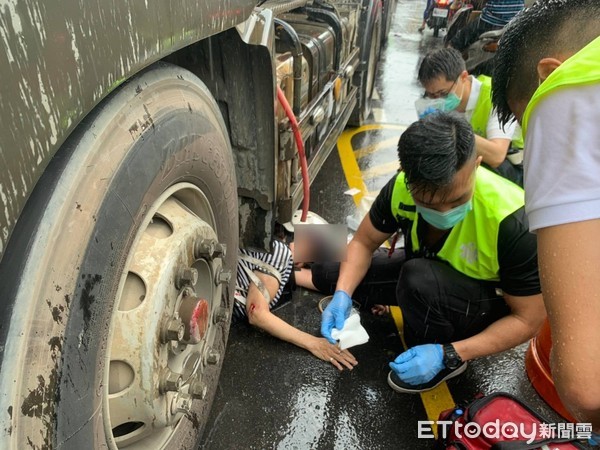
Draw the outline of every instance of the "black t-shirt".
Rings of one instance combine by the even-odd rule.
[[[505,293],[515,296],[527,296],[541,293],[537,260],[537,243],[535,235],[529,232],[529,228],[524,206],[512,213],[500,223],[498,241],[499,286]],[[384,233],[393,233],[400,229],[405,237],[407,258],[424,257],[435,258],[435,254],[442,249],[445,238],[441,240],[433,247],[427,248],[422,245],[419,253],[412,252],[410,241],[410,233],[412,222],[406,219],[399,221],[393,215],[391,209],[391,200],[397,174],[383,188],[374,202],[369,213],[371,221],[376,229]],[[420,242],[425,231],[424,220],[420,220],[417,232]]]

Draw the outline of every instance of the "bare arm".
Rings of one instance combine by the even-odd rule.
[[[475,138],[476,151],[478,155],[483,157],[483,162],[496,169],[506,158],[507,153],[511,143],[511,139],[504,139],[500,138],[492,139],[487,139],[476,135]]]
[[[329,343],[326,339],[313,336],[294,327],[271,313],[266,300],[255,285],[251,283],[248,292],[246,303],[246,309],[250,324],[262,329],[275,337],[307,350],[320,359],[331,363],[341,371],[345,367],[351,370],[358,362],[348,350],[340,351],[338,347]],[[279,286],[277,279],[256,270],[255,273],[262,281],[272,297],[277,293]]]
[[[507,350],[527,341],[538,332],[546,316],[542,295],[519,297],[512,296],[505,294],[504,299],[511,309],[511,313],[488,326],[485,330],[467,339],[453,343],[456,350],[464,361],[496,353]]]
[[[367,214],[361,223],[357,231],[352,240],[348,245],[346,261],[341,264],[340,269],[340,273],[336,288],[338,290],[343,290],[351,296],[358,285],[362,281],[370,266],[373,253],[390,235],[379,231],[374,227],[368,214]]]
[[[559,394],[565,404],[577,419],[586,423],[592,423],[596,431],[600,431],[600,219],[585,221],[540,229],[537,233],[541,280],[552,332],[553,347],[551,354],[552,374]]]

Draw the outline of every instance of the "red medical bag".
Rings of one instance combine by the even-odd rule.
[[[465,408],[456,407],[441,413],[438,422],[438,438],[436,442],[436,449],[467,450],[532,450],[536,449],[571,450],[585,448],[577,442],[585,441],[591,432],[591,424],[556,423],[551,424],[525,404],[510,394],[500,392],[476,399]]]

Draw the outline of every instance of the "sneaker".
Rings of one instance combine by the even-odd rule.
[[[456,369],[452,370],[446,368],[440,371],[433,379],[426,383],[417,385],[413,385],[403,382],[393,370],[389,372],[388,378],[387,380],[390,387],[397,392],[404,393],[418,393],[430,390],[436,387],[443,382],[459,375],[465,371],[467,367],[467,362],[465,362]]]

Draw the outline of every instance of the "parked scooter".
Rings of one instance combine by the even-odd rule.
[[[429,28],[433,29],[433,36],[438,38],[439,34],[439,30],[443,28],[447,28],[448,24],[448,19],[450,10],[450,6],[451,0],[434,0],[432,7],[429,12],[426,22]]]
[[[471,21],[475,19],[481,12],[480,10],[476,10],[471,1],[463,1],[457,9],[457,1],[453,6],[454,12],[451,19],[449,21],[446,34],[444,38],[444,44],[447,45],[454,36]]]
[[[463,56],[466,62],[466,66],[469,73],[476,76],[482,74],[491,76],[493,71],[494,57],[498,46],[498,42],[505,29],[484,32],[470,47],[463,52]],[[452,15],[452,19],[450,20],[444,42],[446,46],[457,33],[469,23],[477,19],[481,12],[481,8],[485,5],[485,1],[477,0],[464,0],[456,12]]]
[[[494,57],[498,48],[498,43],[501,37],[504,32],[504,28],[497,30],[489,31],[482,34],[477,41],[472,44],[468,49],[466,53],[466,67],[468,72],[476,76],[483,74],[485,75],[492,76],[495,61]]]

